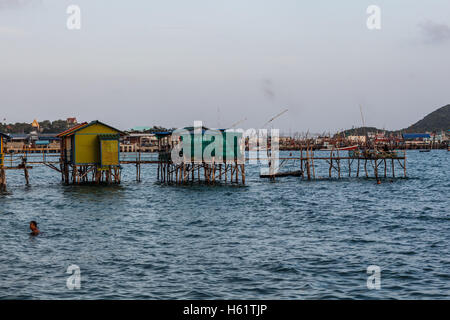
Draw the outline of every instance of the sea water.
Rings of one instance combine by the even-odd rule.
[[[396,178],[382,179],[381,185],[372,179],[348,177],[344,160],[342,178],[328,178],[328,168],[324,161],[316,161],[316,181],[306,181],[296,177],[279,178],[275,182],[259,178],[260,165],[246,165],[246,186],[208,185],[168,186],[156,182],[156,165],[142,165],[142,183],[135,182],[135,167],[124,164],[121,186],[62,186],[59,173],[49,168],[35,165],[30,172],[30,187],[25,186],[22,172],[8,171],[8,193],[0,196],[0,298],[5,299],[343,299],[399,299],[450,299],[450,265],[449,152],[441,150],[427,153],[407,151],[407,179],[402,178],[403,170],[396,161]],[[379,266],[379,289],[368,286],[368,266]],[[79,269],[79,288],[68,286],[67,280],[73,276],[71,265]],[[37,221],[42,234],[36,237],[29,236],[29,223],[32,219]],[[299,169],[299,162],[285,165],[282,170]]]

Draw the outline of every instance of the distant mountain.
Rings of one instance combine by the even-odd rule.
[[[354,128],[346,130],[337,134],[337,135],[350,136],[363,136],[369,133],[379,133],[384,132],[386,133],[390,131],[386,130],[379,129],[375,127],[360,127],[358,128]]]
[[[407,128],[395,131],[391,131],[387,130],[379,129],[375,127],[366,127],[354,128],[346,130],[342,132],[338,133],[338,135],[343,135],[347,136],[352,135],[364,135],[370,132],[374,133],[378,132],[393,133],[414,133],[435,132],[446,131],[450,129],[450,104],[449,104],[434,111],[430,113],[421,120],[412,125]]]
[[[440,108],[429,114],[419,121],[405,129],[399,131],[405,132],[412,133],[426,132],[445,131],[450,129],[450,104]]]

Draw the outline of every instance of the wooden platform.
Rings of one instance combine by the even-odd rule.
[[[272,175],[268,174],[260,174],[260,178],[267,178],[284,177],[293,176],[298,177],[302,176],[303,172],[300,170],[296,170],[298,171],[280,172],[277,173]]]

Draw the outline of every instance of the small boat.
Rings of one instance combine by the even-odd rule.
[[[419,150],[419,152],[429,152],[432,150],[428,149],[423,149],[425,150]]]
[[[358,145],[354,145],[352,146],[337,148],[331,148],[321,149],[318,151],[350,151],[358,149]]]
[[[340,148],[336,148],[335,150],[340,151],[349,151],[356,150],[358,147],[358,145],[356,145],[352,146],[344,147]]]

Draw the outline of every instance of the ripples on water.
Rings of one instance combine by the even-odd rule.
[[[346,298],[364,299],[379,298],[450,298],[450,271],[449,152],[439,151],[423,154],[411,150],[408,154],[408,179],[388,179],[378,186],[373,179],[351,178],[306,182],[294,177],[278,179],[275,183],[259,179],[257,167],[247,165],[247,187],[219,186],[214,187],[202,186],[173,187],[156,184],[156,166],[149,165],[142,167],[143,183],[134,182],[135,172],[132,166],[125,166],[122,185],[109,187],[87,186],[64,186],[59,183],[59,175],[47,168],[37,167],[30,171],[32,187],[25,187],[21,172],[8,172],[9,194],[0,196],[0,298],[37,299],[215,299],[323,299]],[[66,269],[71,263],[81,267],[82,282],[80,290],[71,291],[66,288]],[[368,290],[366,286],[366,267],[378,264],[381,268],[381,290]],[[28,223],[36,219],[43,234],[33,238],[29,236]],[[319,174],[328,175],[327,168],[318,168]]]

